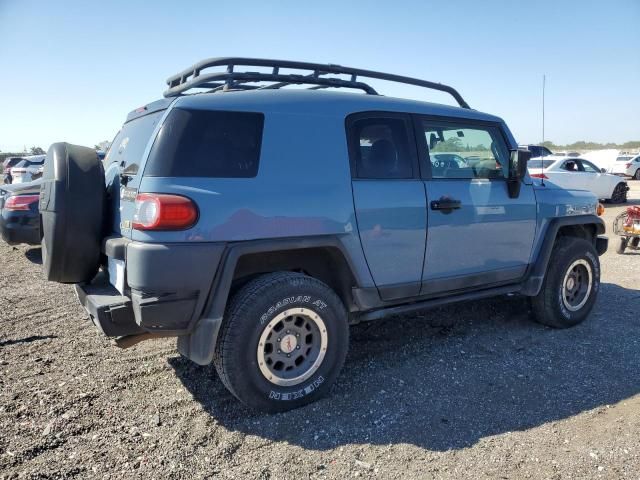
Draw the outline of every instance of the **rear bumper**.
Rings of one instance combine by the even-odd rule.
[[[3,240],[9,244],[17,244],[24,243],[32,245],[36,245],[40,244],[40,231],[39,216],[30,211],[8,211],[4,210],[0,216],[0,234]]]
[[[153,297],[145,297],[136,292],[131,296],[121,295],[109,281],[107,272],[101,272],[88,284],[79,284],[75,286],[78,299],[85,309],[94,325],[104,334],[109,337],[118,337],[146,333],[162,333],[166,335],[179,334],[180,327],[188,322],[195,306],[196,299],[169,299]]]
[[[77,297],[89,315],[93,323],[107,336],[114,337],[130,335],[145,332],[136,323],[131,300],[127,297],[121,295],[109,282],[107,275],[102,272],[89,284],[80,284],[75,286]]]
[[[91,283],[76,286],[78,298],[98,328],[107,336],[115,337],[148,332],[179,336],[190,332],[201,315],[209,295],[224,247],[222,244],[153,244],[130,241],[121,237],[106,239],[103,250],[106,256],[113,259],[125,261],[125,285],[124,296],[111,284],[107,271],[100,272]]]

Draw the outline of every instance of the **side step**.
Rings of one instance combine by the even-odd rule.
[[[360,315],[356,318],[357,322],[378,320],[388,316],[414,312],[442,306],[454,303],[491,297],[496,296],[505,295],[511,293],[517,293],[521,288],[520,284],[515,284],[460,294],[453,296],[434,298],[413,303],[387,307],[365,312]]]

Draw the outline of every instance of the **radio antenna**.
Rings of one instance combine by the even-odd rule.
[[[543,74],[542,85],[542,144],[544,147],[545,137],[545,96],[546,76],[547,75]],[[544,150],[541,159],[541,183],[544,187]]]

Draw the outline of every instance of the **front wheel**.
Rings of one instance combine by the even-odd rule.
[[[600,265],[596,250],[591,242],[580,238],[570,237],[563,237],[556,242],[541,289],[537,296],[532,298],[532,307],[535,320],[545,325],[556,328],[567,328],[579,324],[587,317],[594,305],[600,285]]]
[[[612,193],[611,199],[611,203],[617,204],[620,203],[627,203],[627,192],[628,188],[625,183],[618,183],[614,189]]]
[[[340,299],[328,286],[316,279],[299,273],[279,272],[260,276],[246,284],[235,294],[228,307],[216,347],[214,361],[218,374],[229,391],[246,405],[259,410],[270,412],[286,411],[314,401],[328,391],[340,372],[348,349],[348,333],[347,313]]]

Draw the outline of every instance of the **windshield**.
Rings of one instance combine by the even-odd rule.
[[[620,156],[618,157],[617,157],[616,161],[623,162],[630,160],[633,157],[627,156]]]

